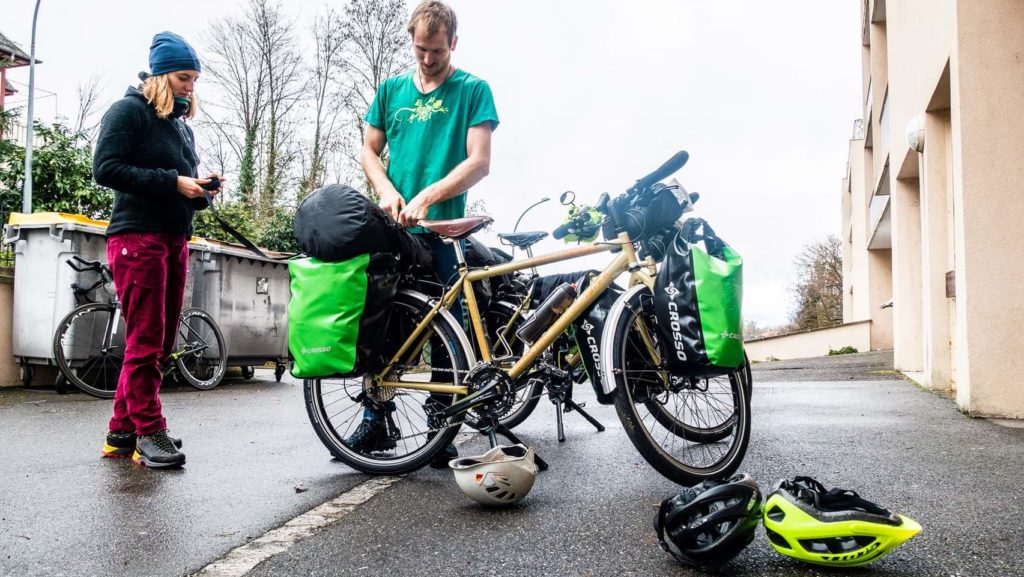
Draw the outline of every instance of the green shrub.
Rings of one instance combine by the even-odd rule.
[[[850,354],[857,353],[859,352],[857,348],[850,346],[846,346],[836,350],[830,349],[828,355],[831,356]]]

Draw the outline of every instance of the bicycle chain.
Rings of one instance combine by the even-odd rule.
[[[416,433],[399,437],[395,440],[400,440],[411,439],[416,437],[438,433],[448,428],[456,426],[461,426],[469,423],[469,419],[463,418],[462,420],[451,422],[444,427],[429,429]],[[456,373],[464,375],[469,373],[469,370],[447,369],[440,368],[436,369],[431,368],[432,371],[442,373]],[[529,401],[541,398],[546,395],[543,386],[540,393],[524,400]],[[374,387],[377,389],[397,389],[397,387]],[[392,391],[388,400],[394,397],[396,393]],[[468,414],[468,411],[463,414]]]

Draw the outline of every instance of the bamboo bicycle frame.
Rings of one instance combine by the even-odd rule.
[[[422,390],[437,393],[467,395],[467,387],[448,382],[429,382],[423,383],[386,380],[391,368],[411,349],[418,351],[425,345],[429,336],[425,331],[431,320],[443,309],[449,309],[461,293],[465,292],[466,307],[471,321],[471,326],[484,362],[491,362],[491,349],[483,325],[472,283],[489,278],[537,266],[570,260],[593,254],[612,251],[616,247],[621,247],[621,251],[575,300],[565,312],[525,351],[523,355],[506,373],[513,381],[524,373],[564,330],[596,301],[619,275],[628,271],[630,275],[629,287],[641,282],[653,289],[654,262],[649,259],[639,263],[633,244],[627,233],[620,233],[616,241],[571,248],[528,259],[477,270],[469,271],[464,258],[460,258],[459,278],[433,306],[389,361],[387,366],[372,379],[379,387]]]

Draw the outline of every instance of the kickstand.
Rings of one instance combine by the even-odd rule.
[[[513,444],[526,444],[504,425],[497,421],[497,419],[493,419],[489,425],[479,429],[481,433],[487,435],[491,448],[498,446],[497,435],[503,436],[510,440]],[[547,470],[549,467],[548,463],[535,452],[535,462],[539,470]]]
[[[603,432],[606,428],[591,415],[585,411],[581,405],[572,400],[571,395],[573,384],[566,375],[564,384],[557,386],[552,386],[549,381],[548,390],[549,397],[556,409],[556,418],[558,441],[563,443],[565,439],[563,413],[575,410],[586,420],[596,428],[598,432]]]

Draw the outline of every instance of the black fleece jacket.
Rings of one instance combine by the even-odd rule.
[[[188,199],[177,191],[177,176],[196,177],[199,161],[191,128],[179,118],[158,118],[154,108],[136,88],[131,87],[120,101],[115,102],[103,117],[93,159],[93,172],[96,183],[114,189],[114,204],[107,235],[135,232],[153,232],[191,235],[194,210],[207,208],[206,198]]]

